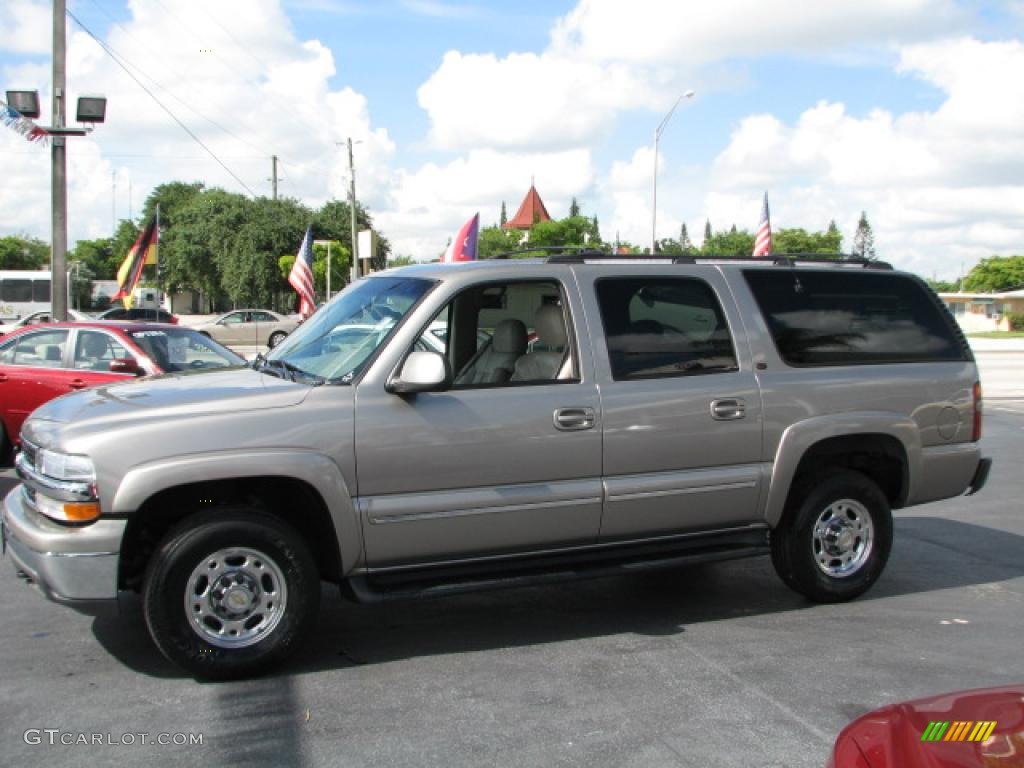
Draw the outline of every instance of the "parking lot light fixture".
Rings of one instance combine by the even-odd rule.
[[[684,99],[692,99],[695,94],[695,90],[687,90],[679,96],[669,111],[654,131],[654,161],[652,195],[652,226],[651,255],[655,255],[656,249],[656,216],[657,182],[658,144],[661,135],[666,126],[680,102]]]

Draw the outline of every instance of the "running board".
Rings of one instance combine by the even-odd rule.
[[[628,547],[618,551],[603,551],[588,560],[577,554],[572,558],[521,558],[497,567],[491,562],[487,570],[435,566],[397,573],[367,573],[350,576],[342,585],[359,603],[374,603],[395,600],[441,597],[472,592],[542,585],[570,580],[615,576],[651,570],[666,569],[687,565],[765,555],[769,552],[766,531],[753,529],[741,536],[731,535],[731,541],[723,541],[720,535],[710,536],[715,542],[687,541],[681,548],[677,542],[675,548]]]

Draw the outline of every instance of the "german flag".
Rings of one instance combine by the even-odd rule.
[[[141,232],[119,268],[117,276],[119,288],[111,300],[121,299],[125,308],[131,308],[133,301],[133,292],[141,278],[143,267],[148,264],[157,264],[157,248],[159,233],[156,214],[154,215]]]

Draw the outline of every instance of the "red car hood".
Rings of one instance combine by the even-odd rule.
[[[1024,684],[959,692],[892,705],[871,712],[850,723],[837,738],[830,764],[837,768],[995,768],[1024,768]],[[990,736],[983,741],[968,741],[978,723],[995,722]],[[922,741],[931,723],[950,723],[939,741]],[[973,723],[957,734],[954,723]],[[965,740],[954,740],[958,734]]]

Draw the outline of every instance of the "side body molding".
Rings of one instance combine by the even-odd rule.
[[[812,445],[828,438],[878,434],[892,437],[901,443],[906,455],[909,482],[908,497],[913,495],[915,478],[920,477],[922,450],[918,424],[903,414],[875,411],[860,411],[817,416],[795,423],[784,431],[780,439],[773,465],[763,465],[771,468],[764,514],[765,520],[772,528],[779,523],[790,488],[801,460]]]
[[[167,459],[134,467],[126,473],[106,511],[115,514],[130,515],[136,512],[147,500],[160,491],[193,483],[258,476],[278,476],[304,481],[321,496],[330,515],[338,545],[342,576],[361,564],[363,548],[362,537],[351,496],[340,469],[330,458],[315,452],[267,450],[232,453],[201,454]]]

